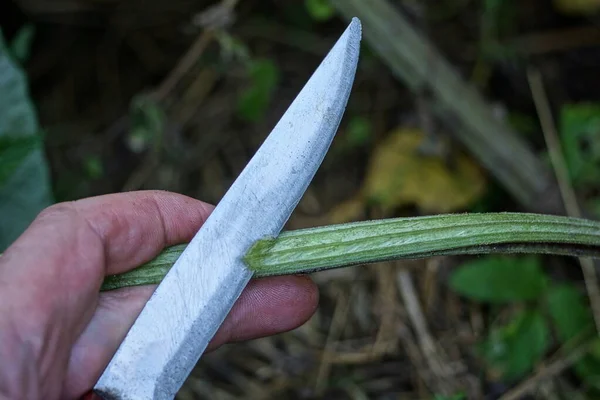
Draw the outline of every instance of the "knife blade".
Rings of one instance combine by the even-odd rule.
[[[145,399],[173,399],[181,387],[252,276],[242,259],[246,252],[257,240],[278,235],[307,189],[330,146],[344,113],[356,73],[361,37],[361,23],[355,17],[313,74],[277,124],[170,270],[148,301],[95,386],[93,391],[105,399],[126,400]]]

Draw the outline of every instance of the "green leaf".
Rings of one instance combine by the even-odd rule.
[[[0,251],[8,247],[26,228],[40,211],[53,202],[50,184],[49,170],[45,156],[41,147],[32,148],[34,142],[40,139],[39,135],[40,129],[34,107],[30,98],[26,76],[10,55],[0,32],[0,103],[0,135],[3,145],[2,153],[8,160],[10,173],[4,173],[0,188]],[[4,157],[0,164],[4,164]]]
[[[307,10],[313,19],[317,21],[326,21],[332,18],[335,13],[335,9],[328,0],[305,0],[305,5]]]
[[[264,59],[252,61],[249,65],[248,73],[250,80],[250,86],[241,94],[238,104],[238,114],[245,120],[249,122],[256,122],[263,117],[270,104],[272,96],[279,82],[280,76],[280,71],[276,64],[270,60]]]
[[[220,46],[221,58],[227,63],[236,62],[247,63],[250,59],[250,53],[246,44],[241,40],[225,31],[216,32],[216,38]]]
[[[546,301],[551,318],[559,341],[570,348],[574,348],[595,334],[595,326],[592,313],[585,295],[572,285],[565,284],[551,288],[548,292]],[[591,351],[576,363],[573,369],[576,374],[586,385],[600,390],[600,339],[595,339]]]
[[[562,108],[560,118],[560,135],[566,163],[573,183],[579,186],[588,185],[597,185],[600,180],[600,104],[594,103],[569,104]]]
[[[564,284],[555,287],[551,287],[546,295],[546,299],[548,310],[556,331],[558,339],[563,343],[566,343],[581,336],[584,332],[594,327],[593,315],[584,295],[572,285]]]
[[[352,117],[348,124],[347,131],[347,142],[350,147],[357,147],[362,146],[369,142],[371,138],[372,132],[372,125],[370,120],[364,117],[360,116]]]
[[[493,374],[506,381],[511,381],[519,378],[530,372],[535,365],[540,362],[547,349],[549,341],[549,331],[542,314],[534,310],[522,311],[507,325],[493,330],[488,337],[479,347],[482,355],[490,367]]]
[[[31,24],[26,24],[18,31],[16,35],[13,39],[10,44],[10,51],[12,55],[18,62],[23,63],[29,59],[31,47],[35,33],[35,26]]]
[[[491,256],[478,259],[463,265],[452,274],[449,285],[458,293],[473,300],[492,303],[502,303],[518,301],[527,301],[536,299],[541,295],[546,285],[546,278],[541,268],[539,259],[533,256],[523,257],[512,257]]]
[[[138,153],[145,151],[150,147],[156,148],[160,145],[162,136],[165,128],[167,118],[160,105],[151,99],[145,96],[137,96],[131,101],[130,111],[131,127],[127,137],[128,146],[133,152]]]
[[[92,155],[87,157],[84,161],[84,168],[89,178],[94,179],[98,179],[104,175],[104,169],[102,164],[102,160],[97,156]]]

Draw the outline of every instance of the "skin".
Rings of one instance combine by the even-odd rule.
[[[189,241],[207,218],[214,207],[197,200],[169,192],[145,191],[101,196],[55,205],[43,211],[23,234],[0,258],[0,377],[0,399],[70,399],[89,398],[89,393],[153,291],[154,287],[135,287],[100,293],[99,289],[105,275],[124,272],[154,258],[164,247]],[[212,350],[225,343],[256,338],[294,329],[308,320],[315,311],[318,301],[317,288],[308,277],[287,276],[252,280],[208,347]]]

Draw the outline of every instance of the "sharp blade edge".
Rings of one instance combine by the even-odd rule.
[[[106,399],[130,400],[137,399],[173,399],[252,276],[242,260],[249,247],[260,238],[278,235],[305,192],[329,148],[342,118],[351,90],[357,66],[361,36],[360,21],[354,19],[226,194],[151,297],[95,387],[95,392]]]

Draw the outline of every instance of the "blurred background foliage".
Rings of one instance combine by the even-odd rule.
[[[351,0],[258,1],[10,0],[0,4],[0,252],[16,238],[42,208],[54,202],[128,190],[165,188],[216,204],[346,26]],[[432,82],[421,90],[393,66],[390,56],[410,58],[410,51],[381,50],[381,43],[405,38],[376,36],[377,27],[368,23],[354,90],[342,125],[329,154],[286,229],[365,219],[455,212],[546,211],[544,195],[526,205],[501,170],[521,161],[493,167],[496,157],[465,138],[459,114],[438,113],[441,106],[464,100],[456,85],[442,101],[435,78],[436,63],[448,63],[465,86],[478,92],[485,113],[466,113],[490,126],[500,122],[550,175],[548,196],[573,190],[577,207],[588,219],[600,217],[600,0],[389,0],[393,12],[375,15],[383,25],[400,14],[430,47]],[[539,256],[488,256],[484,257],[445,257],[362,266],[314,274],[321,289],[320,308],[306,325],[292,332],[246,343],[229,345],[203,358],[177,398],[184,399],[445,399],[598,398],[600,394],[600,345],[596,312],[600,305],[595,277],[583,273],[576,259]],[[480,131],[480,139],[510,158],[512,139]],[[372,17],[382,1],[366,0],[356,7]],[[533,85],[531,71],[542,77],[544,91]],[[550,211],[572,215],[568,202]],[[551,152],[564,156],[565,175]]]

